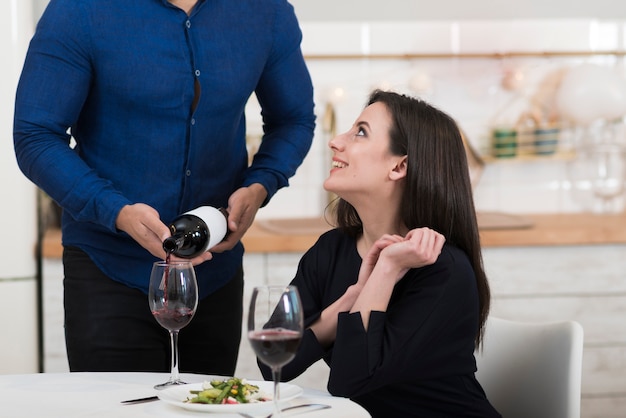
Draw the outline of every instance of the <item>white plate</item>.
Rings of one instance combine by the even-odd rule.
[[[189,403],[183,401],[193,396],[189,391],[202,389],[202,383],[197,383],[170,387],[157,392],[159,399],[169,404],[177,406],[191,411],[229,413],[238,413],[240,412],[253,413],[271,412],[273,408],[273,401],[242,404],[211,404]],[[296,385],[285,383],[280,383],[280,402],[281,404],[297,397],[303,393],[303,389]],[[258,386],[261,391],[271,395],[273,392],[273,382],[263,381],[248,381],[248,383]]]

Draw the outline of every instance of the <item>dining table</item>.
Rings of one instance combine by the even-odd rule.
[[[36,417],[57,418],[91,418],[192,417],[199,418],[204,415],[208,418],[219,417],[243,417],[238,412],[192,411],[159,399],[138,403],[123,404],[121,401],[158,396],[158,392],[153,385],[166,381],[170,375],[166,373],[131,372],[66,372],[64,373],[41,373],[0,375],[0,418],[31,418]],[[309,403],[329,405],[328,409],[295,409],[281,414],[285,417],[301,414],[303,418],[336,418],[340,417],[365,418],[371,416],[361,406],[347,398],[335,397],[326,392],[314,389],[301,388],[301,395],[282,403],[282,407]],[[192,386],[214,379],[216,376],[182,373],[181,378]],[[256,412],[251,416],[264,418],[269,412],[265,410]]]

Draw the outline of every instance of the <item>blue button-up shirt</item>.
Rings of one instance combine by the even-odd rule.
[[[260,182],[270,197],[280,188],[286,186],[310,148],[314,130],[313,87],[300,50],[301,34],[292,6],[286,0],[200,0],[189,16],[165,0],[52,0],[43,14],[29,48],[17,92],[15,112],[14,137],[17,160],[24,173],[63,207],[63,244],[82,248],[106,274],[118,281],[146,292],[153,256],[114,226],[121,207],[139,202],[153,206],[166,224],[180,213],[201,205],[226,206],[229,195],[238,188]],[[241,264],[243,249],[240,245],[197,267],[201,297],[219,288],[232,277]],[[245,139],[245,105],[254,91],[262,109],[265,136],[252,164],[249,168]]]

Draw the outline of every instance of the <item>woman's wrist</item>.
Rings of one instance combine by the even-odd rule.
[[[393,284],[397,283],[406,273],[409,269],[406,267],[400,266],[392,259],[381,255],[370,277],[377,278],[383,282],[391,282],[390,278],[393,278]]]

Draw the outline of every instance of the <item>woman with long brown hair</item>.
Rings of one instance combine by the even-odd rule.
[[[282,369],[282,380],[292,380],[313,363],[323,358],[330,367],[328,389],[332,395],[349,397],[366,408],[373,417],[499,417],[475,377],[476,365],[473,353],[480,343],[490,301],[489,285],[483,268],[477,223],[467,163],[460,131],[452,118],[421,100],[390,92],[376,91],[370,96],[368,104],[349,131],[332,139],[329,144],[333,152],[333,165],[323,187],[339,197],[336,209],[337,228],[325,233],[302,258],[292,283],[299,288],[304,308],[306,329],[296,358]],[[268,368],[260,366],[265,377],[272,376]]]

